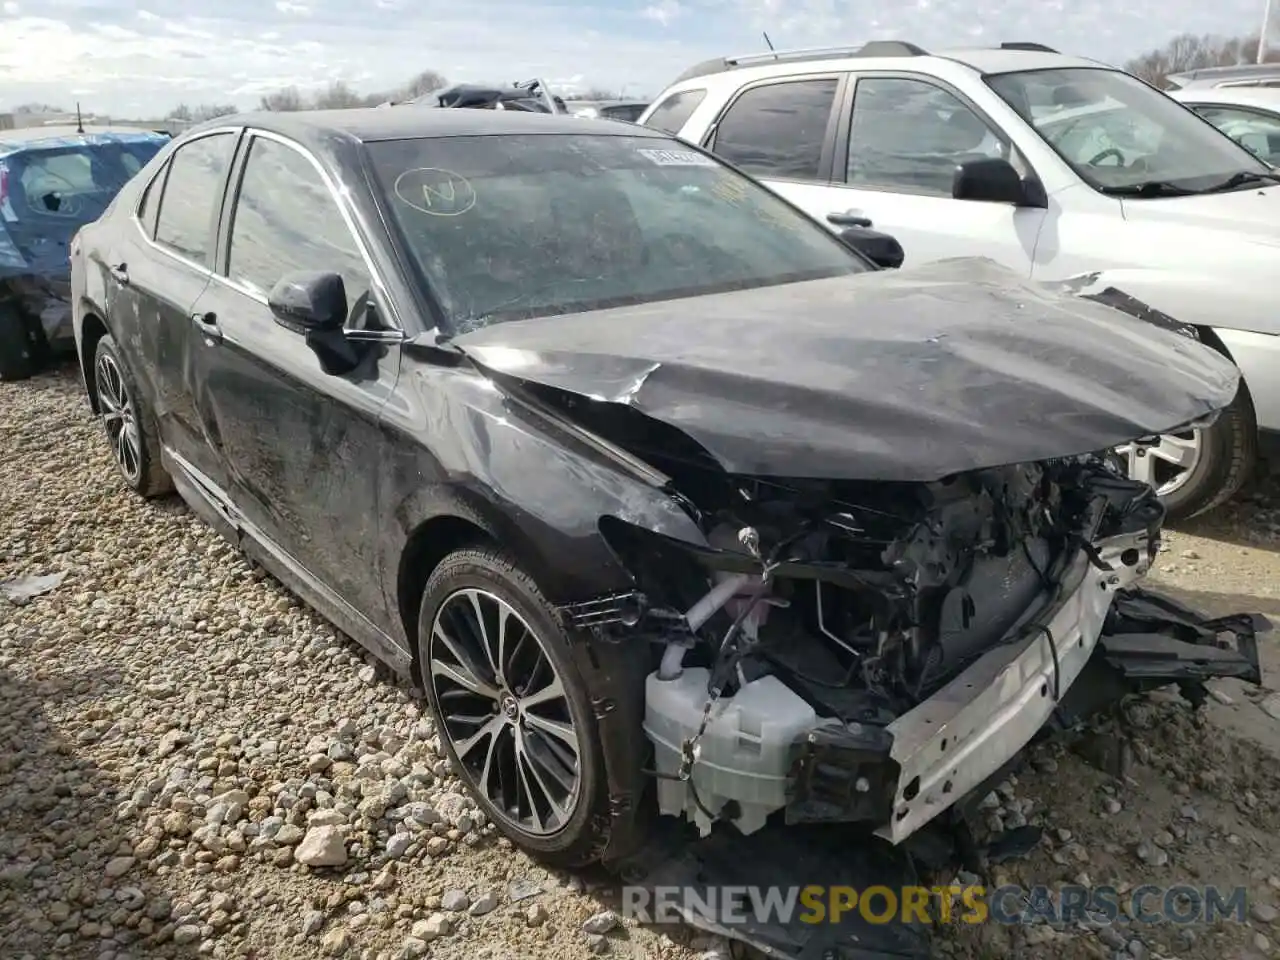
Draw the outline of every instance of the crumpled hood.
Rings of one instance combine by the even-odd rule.
[[[1092,452],[1187,424],[1230,404],[1238,386],[1238,371],[1227,359],[1194,340],[1094,302],[1026,282],[987,259],[956,259],[914,268],[493,325],[453,340],[481,369],[612,403],[627,404],[688,434],[730,472],[767,476],[923,481],[966,470]]]

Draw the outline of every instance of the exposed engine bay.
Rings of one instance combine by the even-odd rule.
[[[753,480],[710,471],[685,472],[678,484],[709,545],[696,549],[608,517],[600,529],[637,579],[637,593],[567,608],[580,625],[644,635],[661,646],[661,661],[646,681],[644,730],[653,748],[659,810],[694,822],[705,837],[719,821],[753,834],[780,810],[787,823],[864,822],[895,843],[909,836],[994,774],[1038,732],[1098,646],[1108,616],[1149,568],[1157,550],[1164,509],[1147,485],[1127,479],[1103,457],[1086,456],[980,470],[930,483]]]

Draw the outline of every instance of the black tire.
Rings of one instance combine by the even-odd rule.
[[[1212,427],[1205,431],[1200,459],[1183,485],[1162,498],[1170,520],[1176,521],[1189,519],[1217,508],[1232,498],[1254,474],[1258,460],[1258,440],[1255,416],[1246,391],[1242,385],[1231,405],[1223,411]]]
[[[580,867],[598,859],[609,825],[606,773],[598,729],[585,682],[573,661],[570,638],[533,580],[499,549],[486,546],[456,550],[437,566],[427,582],[419,612],[418,655],[423,683],[441,740],[445,745],[454,768],[490,821],[515,844],[549,864],[560,867]],[[467,588],[486,591],[509,605],[530,627],[563,685],[571,721],[579,739],[578,788],[576,804],[555,833],[537,835],[522,830],[498,809],[459,758],[442,709],[431,668],[433,623],[443,603]]]
[[[0,302],[0,380],[15,381],[28,379],[40,369],[47,353],[43,332],[38,326],[30,323],[22,311],[12,302]]]
[[[140,391],[112,336],[107,334],[98,341],[93,358],[92,376],[100,420],[103,424],[117,471],[128,487],[137,494],[148,499],[166,494],[174,490],[171,479],[161,464],[159,431],[155,417]],[[131,407],[132,422],[136,427],[137,452],[136,469],[127,469],[116,450],[114,424],[104,406],[103,391],[110,388],[103,378],[104,364],[110,364],[112,369],[118,372],[125,399]]]

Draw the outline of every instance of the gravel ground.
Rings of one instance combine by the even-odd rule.
[[[422,702],[191,516],[177,499],[145,504],[118,484],[72,368],[0,386],[0,582],[23,575],[64,575],[58,587],[22,606],[0,602],[0,954],[1,958],[311,957],[564,958],[602,953],[669,960],[728,957],[723,943],[618,923],[605,877],[548,872],[496,836],[447,769]],[[1176,957],[1199,960],[1275,956],[1280,928],[1280,696],[1224,683],[1199,719],[1167,699],[1142,703],[1129,712],[1130,761],[1120,777],[1104,774],[1096,754],[1116,741],[1105,729],[1072,749],[1045,747],[986,803],[990,829],[1042,823],[1046,839],[1028,858],[994,867],[994,881],[1243,884],[1254,898],[1248,923],[1185,928],[967,928],[943,931],[938,953],[970,960],[993,957]],[[1254,608],[1280,618],[1280,493],[1270,489],[1171,534],[1157,578],[1182,598],[1216,612]],[[1265,639],[1270,677],[1280,676],[1277,641]]]

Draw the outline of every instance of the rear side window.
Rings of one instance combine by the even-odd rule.
[[[676,92],[669,96],[658,105],[644,123],[646,127],[663,131],[672,135],[678,135],[696,108],[705,99],[706,89],[696,89]]]
[[[178,148],[169,161],[169,170],[160,201],[155,234],[156,242],[203,266],[211,266],[215,215],[220,203],[236,140],[235,133],[227,132],[202,137]]]
[[[718,124],[713,149],[718,155],[756,176],[806,180],[816,180],[820,177],[821,159],[838,84],[836,78],[819,78],[765,85],[748,89],[730,107]]]

